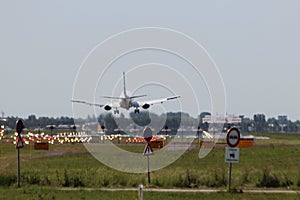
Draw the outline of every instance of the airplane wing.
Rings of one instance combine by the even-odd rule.
[[[97,106],[102,107],[106,105],[102,104],[92,103],[80,100],[71,100],[71,102],[76,103],[80,103],[85,104],[91,106]]]
[[[168,97],[160,99],[151,100],[142,102],[140,102],[140,105],[142,105],[149,104],[147,105],[161,104],[167,101],[175,99],[180,98],[180,96],[171,96],[173,97]]]

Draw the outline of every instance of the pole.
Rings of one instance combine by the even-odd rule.
[[[143,185],[141,184],[140,183],[139,188],[138,194],[139,200],[143,200]]]
[[[0,157],[3,151],[3,143],[0,139],[1,142],[0,147]]]
[[[20,149],[19,148],[17,149],[18,153],[18,173],[17,182],[17,186],[20,187]]]
[[[214,137],[213,135],[214,139],[213,138],[214,142],[215,144],[215,128],[213,126],[213,133]]]
[[[148,174],[148,183],[150,186],[150,168],[149,155],[147,155],[147,160]]]
[[[17,120],[16,125],[16,131],[18,134],[17,140],[16,147],[18,151],[18,171],[17,182],[17,186],[20,187],[20,148],[23,148],[23,144],[21,134],[23,130],[25,127],[22,121],[23,120]]]
[[[32,144],[33,146],[32,142],[29,142],[30,152],[30,157],[32,157]]]
[[[232,164],[230,161],[229,165],[228,178],[228,191],[230,191],[231,185],[231,176],[232,168]]]

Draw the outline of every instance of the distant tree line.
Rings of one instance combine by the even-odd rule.
[[[287,119],[287,117],[283,118],[280,119],[280,115],[277,119],[273,117],[271,118],[266,119],[265,115],[263,114],[255,114],[252,119],[247,118],[249,119],[243,118],[241,115],[242,121],[240,125],[241,130],[245,132],[277,132],[300,133],[300,122],[299,120],[293,121]]]
[[[131,124],[132,122],[136,125],[133,126],[139,126],[143,127],[149,125],[152,120],[152,124],[159,124],[164,121],[161,132],[163,134],[176,134],[178,129],[180,128],[181,123],[185,125],[185,126],[189,126],[191,127],[197,125],[198,120],[190,116],[186,113],[178,112],[175,113],[171,112],[165,114],[159,115],[152,113],[147,112],[149,111],[142,111],[138,114],[137,114],[133,112],[129,113],[130,119],[125,118],[122,114],[116,119],[115,120],[111,113],[106,114],[98,117],[98,121],[101,126],[106,129],[106,133],[111,135],[114,131],[114,130],[119,128],[116,122],[116,120],[120,123],[126,126],[127,125]],[[134,128],[136,127],[131,127]]]
[[[183,123],[186,127],[208,131],[209,127],[208,123],[201,120],[206,116],[211,114],[208,112],[202,112],[197,118],[193,117],[186,113],[180,112],[170,112],[159,116],[153,113],[149,113],[148,111],[144,111],[137,114],[132,112],[129,115],[134,124],[142,127],[148,125],[151,120],[165,121],[162,131],[169,130],[169,134],[175,134],[178,128],[183,128],[179,126]],[[235,124],[224,124],[224,130],[229,126],[236,126],[243,132],[289,132],[300,133],[300,120],[294,121],[284,119],[268,118],[268,120],[264,114],[255,114],[252,119],[241,116],[241,123]],[[57,128],[60,125],[64,125],[67,127],[74,128],[74,118],[65,116],[55,118],[51,117],[37,117],[34,115],[29,115],[28,118],[23,119],[26,128],[30,130],[48,128],[50,124]],[[111,113],[108,113],[97,117],[88,115],[86,119],[75,119],[76,123],[97,123],[102,127],[106,129],[108,133],[112,134],[115,130],[119,128],[114,118]],[[14,129],[17,120],[21,118],[11,116],[6,118],[6,121],[0,121],[0,125]],[[130,120],[124,117],[122,113],[118,116],[118,120],[127,125],[130,124]]]
[[[38,128],[45,128],[49,125],[55,125],[53,126],[64,125],[68,125],[72,126],[74,125],[74,121],[73,118],[69,117],[63,117],[65,116],[55,118],[51,117],[40,117],[38,118],[34,115],[29,115],[28,118],[25,118],[23,119],[19,117],[15,117],[11,116],[6,118],[6,121],[2,122],[4,125],[12,129],[14,129],[16,125],[16,121],[19,119],[22,119],[26,128],[30,130],[32,130]]]

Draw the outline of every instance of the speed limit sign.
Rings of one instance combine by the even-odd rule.
[[[235,147],[239,144],[240,138],[240,133],[238,129],[234,127],[235,128],[230,128],[227,134],[227,144],[231,147]]]

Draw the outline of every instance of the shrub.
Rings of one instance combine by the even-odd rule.
[[[249,167],[245,167],[244,170],[243,175],[242,173],[242,178],[241,185],[246,185],[244,184],[250,183],[250,172],[253,170]]]
[[[217,187],[227,186],[227,179],[225,173],[225,172],[223,169],[221,172],[217,172],[219,171],[215,169],[214,172],[214,179],[215,179],[213,184],[210,186]]]
[[[185,174],[179,174],[179,175],[177,180],[173,182],[173,186],[178,187],[190,187],[188,188],[198,187],[199,183],[199,177],[196,173],[192,173],[187,169]]]
[[[72,183],[73,187],[84,187],[85,185],[83,181],[82,182],[82,177],[80,176],[76,176],[73,178],[72,179],[73,185]]]
[[[191,188],[196,187],[198,186],[199,182],[199,180],[197,174],[193,173],[190,173],[190,172],[187,168],[186,173],[186,186]]]
[[[160,182],[158,178],[155,178],[153,181],[153,185],[160,187],[164,186],[163,185],[161,181]]]
[[[297,183],[297,186],[300,187],[300,178]]]
[[[271,168],[269,167],[265,167],[263,170],[263,176],[262,178],[257,184],[258,187],[280,187],[280,181],[278,177],[274,174],[271,173]]]
[[[41,179],[38,173],[39,172],[34,172],[34,171],[32,172],[27,172],[23,173],[22,178],[23,181],[28,184],[33,184],[40,185],[41,183]]]
[[[109,186],[110,182],[108,178],[105,176],[103,177],[102,186],[105,187]]]
[[[282,180],[281,186],[288,187],[293,185],[293,181],[284,173],[283,174],[283,182]]]
[[[64,170],[64,183],[63,181],[62,186],[67,187],[71,186],[71,183],[68,175],[66,170]]]
[[[184,179],[185,179],[182,174],[179,174],[178,179],[175,180],[177,181],[174,181],[173,185],[176,187],[185,187],[185,183]]]
[[[16,183],[17,181],[17,176],[15,175],[8,174],[6,175],[1,175],[0,178],[0,186],[10,186]]]
[[[51,182],[49,178],[47,177],[49,176],[45,176],[45,185],[46,185],[50,186],[51,184]]]

